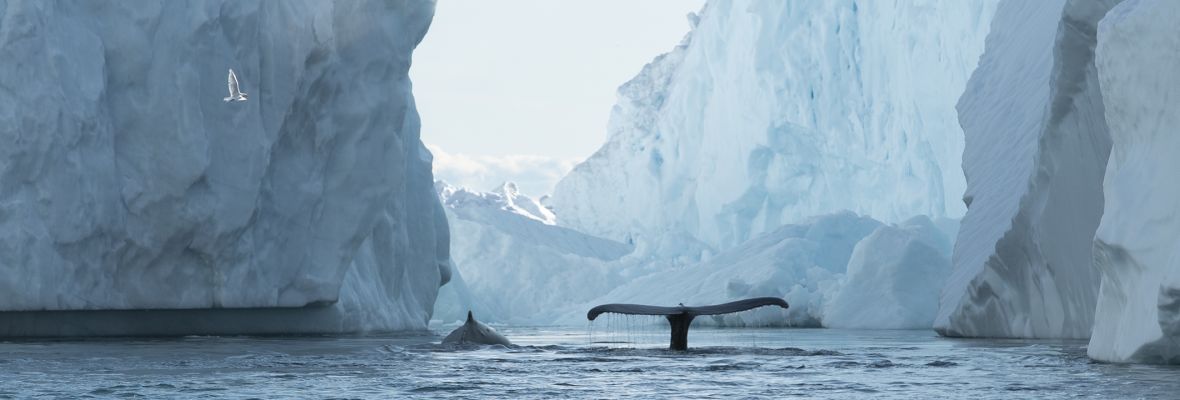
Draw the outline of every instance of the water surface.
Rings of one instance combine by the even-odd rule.
[[[719,398],[970,398],[977,399],[1041,398],[1175,398],[1180,395],[1180,368],[1092,363],[1085,355],[1085,341],[957,340],[940,338],[931,331],[863,331],[812,329],[693,329],[688,352],[666,351],[666,331],[613,326],[609,333],[599,325],[593,334],[582,328],[502,328],[517,346],[437,346],[440,336],[422,335],[366,337],[278,338],[211,337],[0,342],[0,398],[56,397],[237,398],[328,397],[365,398]]]

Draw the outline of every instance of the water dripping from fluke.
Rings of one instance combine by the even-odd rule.
[[[687,351],[687,341],[689,329],[696,317],[701,316],[711,316],[738,313],[760,307],[769,306],[778,306],[785,309],[790,306],[783,299],[774,297],[759,297],[715,305],[701,306],[686,306],[682,303],[675,307],[667,307],[632,304],[608,304],[596,306],[590,310],[587,315],[588,320],[592,321],[602,314],[619,314],[628,318],[633,315],[663,316],[669,324],[670,330],[670,350]],[[627,339],[627,343],[632,343],[630,319],[625,319],[624,334]],[[613,317],[608,315],[608,321],[613,321]]]

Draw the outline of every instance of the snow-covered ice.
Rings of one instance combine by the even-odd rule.
[[[1176,174],[1180,167],[1176,152],[1180,147],[1180,112],[1180,25],[1180,3],[1167,0],[1126,1],[1114,9],[1102,20],[1099,30],[1096,63],[1113,144],[1104,182],[1106,207],[1095,240],[1094,258],[1102,279],[1088,352],[1093,359],[1117,362],[1157,362],[1180,363],[1180,248],[1180,189]]]
[[[946,2],[942,1],[871,2],[843,1],[713,1],[689,21],[696,27],[676,49],[657,58],[618,90],[618,102],[610,114],[608,142],[559,182],[552,201],[561,225],[624,242],[657,241],[669,235],[687,236],[724,251],[783,224],[846,209],[889,222],[900,222],[914,215],[959,217],[963,212],[960,196],[966,186],[959,168],[964,139],[953,107],[982,51],[995,1]]]
[[[954,271],[943,292],[936,328],[943,335],[1000,337],[1087,338],[1090,333],[1099,277],[1091,262],[1091,243],[1103,210],[1102,177],[1110,145],[1093,59],[1097,23],[1117,1],[1035,1],[1005,0],[998,7],[984,53],[957,107],[966,138],[963,167],[968,186],[964,199],[969,208],[962,222],[953,256]]]
[[[435,3],[427,0],[330,2],[295,0],[279,2],[206,1],[196,2],[0,2],[0,83],[0,229],[0,311],[66,310],[312,308],[338,316],[337,322],[303,327],[311,331],[425,328],[439,285],[449,276],[446,220],[432,186],[431,157],[419,140],[419,123],[407,74],[412,52],[431,22]],[[252,101],[224,104],[227,67],[247,78]],[[236,332],[233,320],[214,331]]]
[[[439,302],[437,319],[448,322],[464,319],[468,309],[474,310],[481,321],[522,324],[544,324],[553,322],[557,310],[569,305],[584,302],[625,282],[618,264],[613,262],[630,253],[633,248],[622,243],[589,235],[556,225],[553,213],[536,199],[519,192],[515,184],[506,183],[488,192],[478,192],[438,182],[436,187],[451,225],[451,251],[458,277],[456,285],[444,287]]]

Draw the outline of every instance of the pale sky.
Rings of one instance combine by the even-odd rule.
[[[524,192],[535,196],[551,192],[552,186],[572,165],[593,153],[606,140],[606,125],[617,87],[636,75],[645,63],[673,48],[689,30],[686,14],[700,10],[704,0],[439,0],[433,23],[415,54],[410,73],[422,122],[422,140],[435,152],[435,177],[478,190],[487,190],[506,180],[516,181]]]

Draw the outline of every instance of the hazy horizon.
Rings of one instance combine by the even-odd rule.
[[[571,167],[593,153],[605,141],[607,123],[617,87],[636,75],[653,58],[672,49],[690,29],[686,16],[701,9],[703,0],[655,0],[636,2],[621,0],[556,2],[539,0],[510,0],[491,2],[472,0],[439,1],[430,30],[415,52],[411,74],[417,106],[422,118],[422,140],[436,153],[435,178],[482,191],[508,180],[516,181],[525,193],[539,195],[551,192],[552,186]]]

